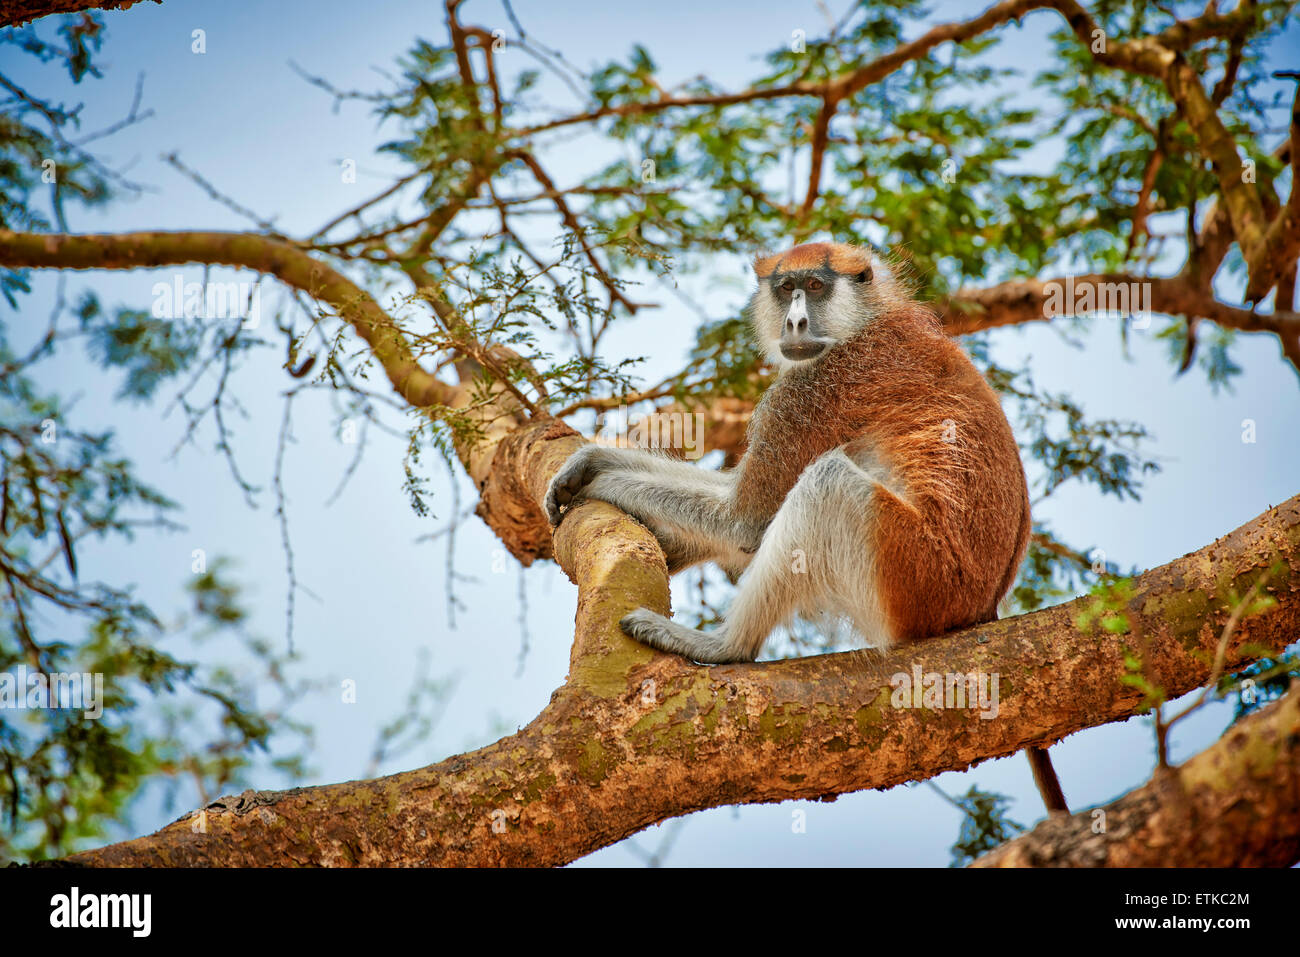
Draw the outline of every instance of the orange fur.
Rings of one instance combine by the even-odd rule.
[[[837,243],[809,243],[793,247],[784,253],[757,257],[754,262],[755,273],[760,278],[766,278],[776,271],[815,269],[827,265],[836,272],[846,275],[854,275],[870,267],[870,257],[862,250],[849,245]]]
[[[739,466],[737,505],[740,516],[765,522],[773,516],[805,467],[825,452],[840,446],[861,463],[860,455],[889,468],[890,480],[875,487],[871,516],[864,516],[877,570],[877,590],[896,641],[911,641],[996,618],[998,603],[1010,587],[1027,548],[1030,526],[1027,484],[1014,437],[996,395],[963,351],[943,333],[935,316],[915,303],[900,300],[814,365],[789,370],[764,394],[751,422],[749,447]],[[787,263],[850,261],[856,250],[813,243],[780,256],[772,268],[804,268]]]

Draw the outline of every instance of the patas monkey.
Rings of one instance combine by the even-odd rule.
[[[569,459],[550,483],[545,504],[550,522],[559,524],[566,508],[588,498],[608,502],[643,522],[661,542],[671,573],[702,561],[714,561],[740,581],[722,625],[708,632],[690,628],[646,609],[635,610],[620,622],[625,632],[645,644],[710,664],[754,660],[773,629],[798,615],[847,621],[868,644],[882,649],[994,619],[1027,550],[1031,524],[1027,484],[1014,436],[994,391],[929,310],[912,301],[885,262],[866,250],[844,244],[810,243],[753,261],[758,285],[748,310],[754,333],[779,374],[756,408],[748,431],[748,449],[735,469],[723,472],[701,469],[646,450],[585,446]],[[1030,754],[1041,789],[1052,808],[1037,760]]]

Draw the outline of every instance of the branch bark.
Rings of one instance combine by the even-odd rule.
[[[1148,784],[1101,808],[1045,819],[1034,830],[999,847],[973,862],[972,867],[1288,867],[1300,860],[1300,684],[1295,684],[1287,696],[1234,724],[1215,745],[1180,766],[1158,772]]]
[[[9,0],[0,14],[0,26],[9,25],[21,25],[38,18],[55,14],[72,13],[94,9],[117,10],[129,8],[141,0]],[[151,0],[158,4],[162,0]]]

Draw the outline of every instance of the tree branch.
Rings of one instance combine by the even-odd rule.
[[[125,10],[141,0],[8,0],[0,14],[0,26],[9,25],[22,25],[29,21],[54,14],[71,13],[92,9]],[[162,0],[152,0],[158,4]]]
[[[223,799],[147,837],[76,855],[71,861],[88,865],[547,865],[564,863],[669,817],[723,804],[810,798],[897,785],[1007,754],[1138,712],[1144,697],[1124,682],[1127,637],[1076,624],[1090,598],[955,633],[880,655],[857,652],[764,663],[703,667],[652,651],[622,636],[617,619],[639,603],[666,610],[667,584],[662,555],[645,529],[604,503],[588,503],[570,513],[556,534],[556,559],[580,586],[574,652],[569,680],[532,724],[497,743],[425,768],[380,779]],[[1142,632],[1149,676],[1173,698],[1203,685],[1236,592],[1265,568],[1282,566],[1268,587],[1278,604],[1268,613],[1243,620],[1227,653],[1229,671],[1288,646],[1300,628],[1300,501],[1300,495],[1199,551],[1138,576],[1126,610],[1132,629]],[[893,707],[892,674],[999,674],[998,717],[985,721],[972,709]],[[538,500],[550,474],[578,442],[551,423],[523,430],[500,443],[496,462]]]
[[[370,346],[397,394],[419,409],[435,404],[458,406],[462,392],[425,371],[417,362],[400,330],[371,296],[346,277],[285,241],[248,233],[206,231],[68,235],[48,235],[0,230],[0,265],[16,268],[37,267],[71,269],[134,269],[195,263],[241,267],[269,274],[334,308]]]
[[[1043,820],[1034,830],[1000,846],[972,863],[972,867],[1288,867],[1300,860],[1300,684],[1294,683],[1289,695],[1234,724],[1215,745],[1176,768],[1160,770],[1148,784],[1101,808]]]
[[[782,86],[757,88],[734,93],[722,93],[679,97],[665,96],[657,100],[627,103],[599,108],[586,113],[573,115],[516,131],[516,135],[523,137],[610,117],[626,117],[650,114],[670,109],[699,106],[722,107],[757,101],[799,96],[817,97],[827,102],[842,100],[885,78],[909,62],[923,57],[936,47],[948,42],[962,42],[1036,9],[1052,9],[1066,5],[1067,0],[1002,0],[977,17],[967,21],[944,24],[934,27],[918,38],[850,71],[825,81],[816,82],[802,81]]]
[[[1086,288],[1093,291],[1093,303],[1100,303],[1100,290],[1115,290],[1125,286],[1128,305],[1134,314],[1142,310],[1138,306],[1144,293],[1149,293],[1149,303],[1144,304],[1154,313],[1212,320],[1223,327],[1252,332],[1266,332],[1278,335],[1285,356],[1300,374],[1300,314],[1282,308],[1266,314],[1222,302],[1196,280],[1196,273],[1186,272],[1173,278],[1151,277],[1121,273],[1084,275],[1044,280],[1013,280],[985,289],[961,289],[953,296],[935,305],[949,335],[959,335],[1004,326],[1079,314],[1086,303],[1081,294]],[[1071,282],[1079,301],[1065,294]]]
[[[1288,202],[1274,218],[1262,240],[1253,250],[1248,250],[1247,265],[1249,281],[1245,297],[1248,302],[1259,302],[1284,277],[1289,265],[1294,279],[1295,262],[1300,252],[1300,149],[1293,148],[1295,144],[1300,143],[1300,81],[1293,101],[1290,122],[1289,142],[1293,145],[1291,152],[1291,182]],[[1289,308],[1279,295],[1275,308]]]

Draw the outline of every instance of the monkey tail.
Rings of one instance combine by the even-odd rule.
[[[1047,749],[1043,747],[1029,747],[1024,750],[1029,761],[1035,782],[1050,814],[1070,812]]]

